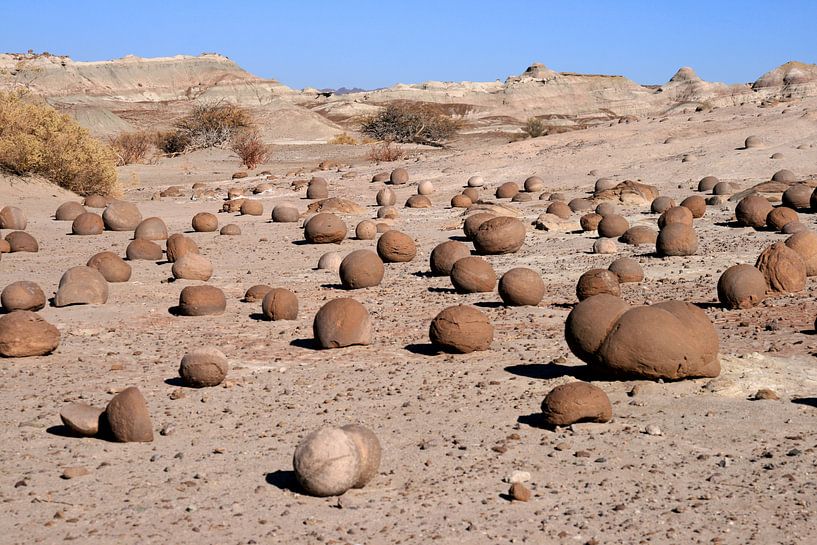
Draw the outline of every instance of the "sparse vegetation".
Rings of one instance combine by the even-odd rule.
[[[392,141],[383,141],[385,142],[375,143],[371,145],[370,150],[367,156],[368,160],[378,163],[383,162],[392,162],[402,158],[405,154],[403,149]]]
[[[230,143],[235,133],[242,130],[254,127],[253,121],[248,111],[240,106],[220,101],[215,103],[201,104],[196,105],[190,113],[174,123],[174,131],[163,136],[160,147],[166,153],[179,153],[201,149],[224,146]]]
[[[535,117],[528,118],[524,127],[523,126],[523,131],[531,137],[534,138],[544,135],[547,131],[547,127],[544,122],[540,119]]]
[[[378,140],[405,143],[415,143],[439,146],[454,135],[461,124],[449,115],[440,112],[428,105],[416,103],[395,103],[387,106],[378,114],[365,120],[362,125],[361,132]]]
[[[109,142],[111,147],[117,156],[119,166],[142,162],[145,160],[153,147],[156,140],[156,136],[144,131],[122,133],[110,138]]]
[[[345,132],[337,135],[331,139],[328,143],[338,145],[355,145],[359,143],[356,139]]]
[[[70,117],[60,113],[46,103],[31,100],[22,92],[0,92],[0,167],[15,174],[39,174],[60,186],[83,195],[94,193],[107,195],[117,192],[116,156],[109,146],[91,136],[87,130],[81,127]]]
[[[230,146],[231,150],[236,153],[248,169],[252,169],[264,162],[268,159],[270,151],[268,146],[262,142],[261,136],[257,129],[253,128],[246,128],[233,135]]]
[[[154,143],[157,148],[167,155],[172,156],[178,155],[184,152],[190,144],[190,139],[188,135],[174,130],[169,131],[161,131],[156,133]]]

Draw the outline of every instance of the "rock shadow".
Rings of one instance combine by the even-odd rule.
[[[792,399],[792,403],[810,406],[817,409],[817,397],[799,397]]]
[[[439,355],[445,352],[438,346],[431,343],[413,343],[405,346],[404,349],[411,353],[424,356],[434,356]]]
[[[294,347],[303,348],[313,350],[323,350],[323,349],[316,339],[312,338],[306,339],[296,339],[292,340],[289,344]]]
[[[294,471],[290,470],[278,470],[266,474],[265,481],[269,484],[281,490],[299,493],[303,493],[303,490],[298,482]]]
[[[508,366],[503,369],[511,374],[528,378],[547,380],[568,376],[584,381],[600,380],[609,378],[598,370],[591,369],[588,365],[565,365],[554,363],[549,363],[545,364],[521,364]]]

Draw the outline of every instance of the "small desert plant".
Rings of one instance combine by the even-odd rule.
[[[378,140],[436,145],[447,140],[453,136],[459,127],[459,122],[448,115],[439,112],[430,106],[418,103],[395,103],[387,106],[378,114],[367,119],[362,123],[361,132]]]
[[[255,128],[246,128],[234,134],[230,146],[231,150],[237,154],[243,163],[248,169],[252,169],[264,162],[268,159],[270,151],[268,146],[262,142],[260,133]]]
[[[22,93],[0,93],[0,167],[15,174],[39,174],[60,186],[83,195],[94,193],[107,195],[117,192],[116,156],[109,146],[94,138],[72,118],[58,112],[46,103],[30,100]]]
[[[330,144],[343,145],[355,145],[358,143],[356,139],[344,132],[333,137],[328,143]]]
[[[173,156],[183,153],[190,145],[190,139],[188,135],[175,130],[169,131],[160,131],[155,134],[154,145],[165,154]]]
[[[174,123],[176,135],[173,148],[184,144],[182,151],[201,149],[226,145],[231,141],[234,133],[242,129],[253,127],[254,123],[248,111],[240,106],[220,101],[215,103],[201,104],[196,105],[190,113]]]
[[[376,143],[371,145],[370,150],[367,156],[368,160],[378,163],[383,162],[390,162],[395,161],[403,157],[405,153],[403,149],[392,141],[383,141],[385,142]]]
[[[541,136],[545,134],[547,130],[545,123],[541,119],[534,117],[528,118],[524,127],[523,126],[523,131],[531,137],[534,138]]]
[[[141,162],[145,160],[154,145],[155,135],[142,131],[122,133],[110,138],[109,144],[118,157],[118,164],[121,166]]]

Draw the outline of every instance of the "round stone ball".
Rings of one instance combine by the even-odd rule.
[[[7,357],[20,357],[41,356],[51,353],[58,347],[60,340],[60,331],[34,312],[25,310],[16,310],[0,317],[0,356]]]
[[[658,233],[653,229],[647,226],[634,226],[627,230],[618,240],[629,245],[638,246],[647,244],[652,245],[656,243]]]
[[[139,260],[160,261],[163,256],[162,248],[159,245],[152,241],[141,239],[130,241],[126,249],[126,256],[128,260]]]
[[[797,210],[807,210],[810,206],[810,200],[812,189],[808,186],[804,184],[797,184],[788,188],[782,195],[782,205]]]
[[[477,188],[475,187],[480,187],[484,186],[484,181],[483,177],[479,176],[471,176],[467,181],[467,186]]]
[[[698,248],[698,239],[696,231],[691,227],[687,225],[679,223],[667,225],[660,231],[656,240],[656,253],[660,256],[687,256],[695,254]]]
[[[97,194],[93,194],[85,197],[84,202],[84,206],[90,208],[94,208],[101,209],[106,207],[112,202],[111,198]]]
[[[750,195],[742,199],[736,207],[735,214],[737,221],[740,225],[760,229],[766,227],[766,218],[773,208],[770,202],[765,198],[755,195]]]
[[[619,214],[619,210],[617,206],[610,202],[603,202],[596,205],[595,213],[603,217],[610,215]]]
[[[150,217],[141,221],[134,232],[134,239],[159,240],[166,240],[168,237],[167,227],[162,219],[157,217]]]
[[[410,262],[416,255],[416,245],[413,239],[408,235],[396,230],[392,230],[380,236],[377,245],[377,252],[383,262],[387,263]]]
[[[153,438],[152,422],[150,418],[146,401],[139,390],[135,387],[128,387],[114,396],[105,409],[105,418],[112,437],[120,442],[151,442]]]
[[[290,204],[279,204],[274,207],[271,214],[271,220],[276,223],[294,223],[298,221],[300,217],[298,209],[294,206]]]
[[[598,254],[615,254],[618,250],[617,244],[614,239],[608,238],[600,238],[594,242],[593,247],[593,253]]]
[[[263,314],[269,319],[274,321],[287,320],[293,320],[297,319],[299,310],[299,304],[297,296],[291,291],[283,288],[274,288],[265,295],[261,306]]]
[[[385,222],[378,222],[376,223],[377,229],[377,233],[380,234],[387,232],[392,229],[391,225]]]
[[[142,220],[142,216],[139,210],[135,204],[124,201],[112,201],[104,210],[102,216],[104,223],[106,229],[112,231],[134,231]]]
[[[480,195],[478,189],[469,187],[463,190],[462,194],[470,199],[471,199],[472,203],[475,203],[480,200]]]
[[[242,300],[243,302],[252,303],[258,302],[262,301],[266,294],[272,290],[271,286],[264,284],[258,284],[252,286],[246,290],[245,294]]]
[[[520,192],[513,196],[511,200],[513,202],[532,202],[533,198],[532,194],[520,191]]]
[[[562,219],[569,219],[573,212],[569,206],[563,202],[559,201],[555,201],[550,204],[546,209],[546,213],[554,215]]]
[[[805,231],[808,231],[808,227],[802,223],[798,221],[793,221],[788,223],[781,229],[780,233],[790,235]]]
[[[0,294],[0,303],[6,313],[18,310],[33,311],[37,311],[45,307],[46,302],[46,298],[44,293],[37,283],[29,281],[18,281],[10,284],[5,287]]]
[[[605,339],[612,330],[619,318],[630,308],[628,304],[618,297],[607,293],[602,293],[580,301],[570,312],[565,323],[565,339],[572,353],[581,360],[591,365],[598,363],[597,353]]]
[[[797,176],[791,171],[787,169],[781,169],[773,174],[771,180],[776,182],[791,183],[797,181]]]
[[[525,224],[519,219],[505,216],[501,216],[485,220],[477,230],[473,238],[473,244],[479,254],[504,254],[517,252],[525,242],[526,230]]]
[[[431,208],[432,204],[430,200],[427,196],[421,195],[415,195],[408,198],[405,204],[405,208]]]
[[[644,280],[644,272],[641,266],[634,259],[627,257],[622,257],[615,260],[609,265],[608,269],[618,277],[619,283],[637,283]]]
[[[537,306],[541,301],[544,296],[545,286],[541,276],[535,271],[529,268],[522,267],[518,267],[510,270],[503,274],[499,281],[498,290],[500,297],[505,304],[509,306]]]
[[[591,269],[582,274],[579,279],[576,286],[576,292],[578,300],[582,301],[592,296],[604,293],[618,297],[620,294],[620,283],[617,275],[606,269]]]
[[[23,210],[18,207],[10,206],[4,206],[0,211],[0,229],[19,230],[25,230],[27,223],[27,219]]]
[[[54,298],[54,306],[61,307],[78,304],[105,304],[108,297],[108,284],[105,278],[97,269],[86,266],[78,266],[70,269],[64,273],[60,280],[58,289]]]
[[[754,307],[765,299],[767,288],[766,280],[763,274],[756,267],[746,264],[740,264],[729,267],[718,280],[717,291],[719,300],[726,309],[746,309]]]
[[[360,465],[357,479],[353,487],[356,488],[362,488],[376,476],[380,465],[382,454],[382,449],[379,441],[374,433],[364,426],[357,424],[349,424],[341,428],[354,442],[357,448],[358,456]]]
[[[583,231],[589,232],[597,230],[599,224],[603,218],[600,214],[594,213],[590,213],[583,215],[580,219],[580,225]]]
[[[452,208],[466,208],[470,207],[473,203],[471,199],[467,196],[462,194],[457,194],[452,197],[450,204]]]
[[[91,212],[84,212],[79,215],[73,220],[72,227],[72,234],[81,236],[100,235],[104,230],[104,225],[103,218],[98,214]]]
[[[667,196],[659,196],[652,201],[651,206],[651,212],[654,213],[661,214],[670,208],[676,206],[675,201],[671,198]]]
[[[327,199],[329,196],[328,186],[324,184],[314,184],[310,183],[307,187],[306,198],[310,200]]]
[[[241,205],[239,210],[241,215],[259,216],[263,215],[263,205],[260,201],[256,200],[249,199],[245,199]]]
[[[594,185],[594,192],[602,192],[611,189],[615,188],[618,184],[615,180],[604,177],[597,179]]]
[[[576,212],[580,212],[589,210],[593,210],[593,203],[589,199],[581,198],[574,198],[569,201],[568,205],[571,211]]]
[[[30,234],[24,231],[13,231],[5,236],[5,240],[8,244],[9,247],[8,252],[26,252],[37,253],[39,249],[38,241]]]
[[[216,215],[206,212],[199,212],[192,217],[192,227],[195,232],[215,232],[218,228],[218,219]]]
[[[367,249],[362,249],[351,252],[343,259],[339,267],[339,275],[342,286],[346,289],[359,289],[371,287],[379,285],[383,278],[384,274],[384,266],[382,261],[376,253]]]
[[[721,181],[717,177],[713,176],[705,176],[699,181],[698,186],[698,192],[708,192],[713,191],[714,187]]]
[[[212,387],[221,384],[226,377],[228,370],[228,361],[225,355],[215,347],[200,347],[192,350],[184,355],[180,363],[179,374],[185,385],[193,388]]]
[[[792,249],[783,242],[777,242],[764,249],[759,256],[755,265],[763,274],[771,291],[777,293],[794,293],[804,290],[807,273],[806,265],[799,253]]]
[[[175,233],[168,238],[166,242],[166,253],[167,261],[171,263],[175,262],[183,256],[190,254],[199,254],[199,249],[195,241],[191,238],[179,233]]]
[[[543,419],[545,423],[551,426],[567,426],[581,422],[608,422],[612,417],[612,407],[607,395],[602,389],[585,382],[573,382],[554,387],[546,396],[541,405]]]
[[[662,229],[668,225],[673,224],[683,224],[692,227],[694,218],[691,210],[686,207],[680,206],[675,206],[664,211],[658,219],[658,225],[659,229]]]
[[[357,483],[361,473],[361,466],[358,449],[352,436],[341,429],[332,427],[323,427],[309,434],[297,445],[293,458],[293,465],[297,481],[307,494],[319,497],[338,496],[343,494]]]
[[[692,212],[693,218],[699,218],[703,217],[706,211],[706,200],[701,196],[695,194],[684,199],[679,205],[686,208]]]
[[[400,167],[393,170],[390,175],[389,179],[392,184],[398,185],[405,184],[409,182],[409,173],[407,169],[402,167]]]
[[[805,263],[807,276],[817,276],[817,233],[807,230],[803,230],[788,237],[785,241],[786,246],[797,252]]]
[[[495,194],[496,198],[503,199],[509,199],[516,195],[519,191],[519,188],[517,184],[513,182],[507,182],[500,185],[496,190]]]
[[[359,240],[372,240],[376,238],[377,232],[377,226],[374,221],[368,220],[364,220],[359,222],[355,230],[356,238]]]
[[[313,323],[313,330],[315,339],[321,347],[326,349],[339,348],[355,345],[367,345],[371,343],[371,320],[368,312],[362,304],[352,298],[339,298],[330,301],[323,305],[315,316]]]
[[[171,270],[174,278],[179,279],[206,281],[211,278],[213,271],[213,267],[210,261],[205,257],[196,253],[189,253],[176,259],[172,266]]]
[[[630,227],[629,222],[623,216],[617,215],[609,215],[603,217],[599,223],[597,229],[599,236],[605,238],[617,238],[624,234]]]
[[[763,140],[758,136],[754,135],[750,135],[745,139],[744,144],[744,149],[761,148],[764,146]]]
[[[436,276],[449,276],[453,267],[454,263],[463,258],[470,256],[470,249],[464,243],[457,241],[445,241],[436,246],[432,251],[430,255],[430,269],[432,274]]]
[[[304,229],[305,238],[309,243],[314,244],[339,243],[346,237],[347,229],[345,224],[337,215],[330,213],[320,213],[310,218]]]
[[[180,293],[178,309],[179,314],[186,316],[194,316],[219,315],[223,314],[226,308],[226,299],[222,290],[216,287],[208,285],[198,285],[194,286],[186,286]]]
[[[60,205],[55,212],[55,220],[60,221],[74,221],[75,218],[81,214],[85,213],[87,211],[83,205],[77,202],[69,201]]]
[[[495,271],[485,259],[474,256],[469,256],[456,261],[452,267],[450,276],[452,283],[456,290],[462,293],[470,293],[491,292],[497,284],[497,277]]]
[[[396,193],[392,189],[388,188],[383,188],[378,191],[376,195],[376,202],[378,206],[394,206],[396,203]]]
[[[399,212],[395,207],[391,206],[381,206],[378,210],[376,215],[378,219],[395,219],[399,216]]]
[[[434,187],[431,181],[423,181],[418,184],[417,189],[418,194],[423,195],[431,195],[434,191]]]
[[[544,188],[544,181],[540,177],[536,176],[530,176],[525,180],[523,185],[526,192],[532,193],[537,192],[541,192]]]
[[[337,273],[338,272],[343,259],[340,253],[336,252],[327,252],[320,257],[317,265],[317,269],[322,270],[326,270]]]
[[[799,217],[796,211],[790,208],[783,206],[775,207],[767,214],[766,223],[767,227],[774,230],[779,231],[786,225],[791,222],[799,222]]]
[[[469,240],[473,240],[479,227],[486,221],[496,217],[496,215],[490,212],[477,212],[479,213],[472,214],[466,218],[463,224],[463,229],[465,237]]]
[[[236,236],[241,235],[241,231],[240,227],[236,224],[228,224],[222,227],[220,231],[220,235],[232,236]]]
[[[493,339],[494,330],[487,316],[477,308],[469,305],[456,305],[443,310],[432,320],[429,331],[429,337],[431,342],[447,351],[459,353],[468,353],[489,349]]]
[[[126,282],[130,279],[132,272],[132,267],[118,255],[109,251],[103,251],[92,256],[86,264],[86,265],[99,271],[108,283],[115,283]]]

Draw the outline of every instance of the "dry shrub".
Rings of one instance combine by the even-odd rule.
[[[368,160],[378,163],[383,162],[390,162],[395,161],[403,157],[405,153],[403,149],[392,141],[387,141],[383,142],[377,143],[371,145],[370,150],[367,156]]]
[[[237,154],[243,163],[248,169],[252,169],[264,162],[268,159],[270,152],[269,146],[263,143],[260,133],[255,128],[247,128],[234,134],[230,146],[231,150]]]
[[[62,187],[82,195],[96,193],[107,195],[117,192],[116,156],[109,146],[94,138],[72,118],[60,113],[46,103],[29,100],[21,93],[0,93],[0,167],[16,174],[39,174]]]
[[[544,135],[547,131],[547,127],[544,122],[540,119],[535,117],[528,118],[524,127],[523,126],[523,131],[531,137],[534,138]]]
[[[182,149],[171,153],[222,146],[231,142],[235,133],[244,129],[252,128],[254,123],[250,114],[244,107],[219,101],[214,103],[199,104],[195,106],[191,112],[174,123],[175,133],[172,142],[167,143],[171,149]]]
[[[355,145],[358,143],[356,139],[344,132],[333,137],[328,143],[330,144],[343,145]]]
[[[142,131],[123,133],[110,138],[110,146],[116,154],[118,158],[118,164],[119,166],[143,162],[146,158],[153,147],[156,139],[155,135]]]
[[[158,131],[155,136],[154,145],[165,154],[172,156],[178,155],[184,152],[190,145],[190,139],[188,135],[174,130],[169,131]]]
[[[362,123],[361,132],[379,140],[406,143],[417,143],[431,145],[439,145],[453,136],[461,124],[447,114],[441,113],[435,107],[420,103],[395,103],[387,106],[378,114],[367,119]]]

